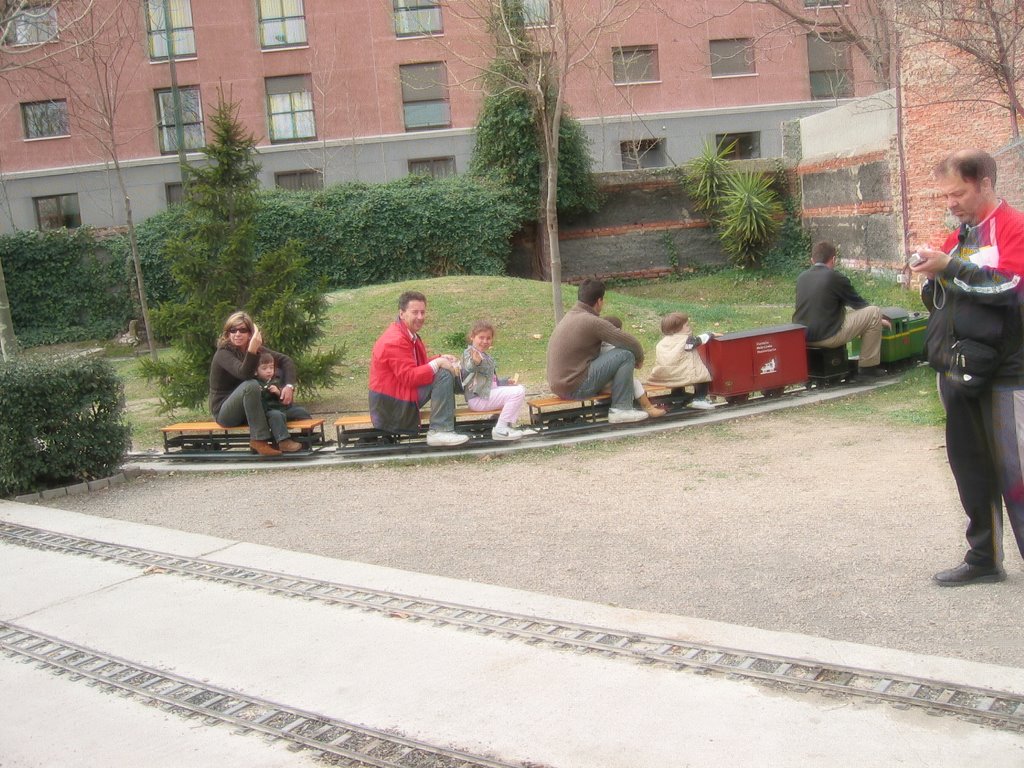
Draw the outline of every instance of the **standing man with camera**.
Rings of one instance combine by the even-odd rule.
[[[935,580],[941,587],[998,582],[1005,579],[1002,543],[1003,503],[1020,551],[1024,557],[1024,337],[1020,304],[1021,276],[1024,272],[1024,215],[995,196],[996,164],[991,156],[979,150],[963,150],[949,155],[933,172],[950,213],[962,223],[946,240],[941,251],[922,246],[911,259],[911,270],[927,277],[921,297],[930,313],[926,335],[928,362],[938,373],[939,395],[946,412],[946,445],[948,459],[968,521],[966,534],[968,549],[962,564],[934,575]]]

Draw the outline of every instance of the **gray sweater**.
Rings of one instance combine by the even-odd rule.
[[[578,388],[585,378],[591,361],[598,357],[602,341],[633,352],[637,369],[643,364],[644,354],[641,344],[635,337],[615,327],[598,316],[592,307],[578,301],[563,317],[554,330],[549,341],[547,353],[547,379],[552,392],[563,398],[569,398]]]

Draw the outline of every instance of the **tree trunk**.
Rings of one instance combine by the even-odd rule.
[[[119,186],[123,197],[126,221],[129,237],[130,250],[139,297],[139,303],[150,356],[153,361],[157,362],[157,353],[150,320],[141,264],[138,248],[136,230],[134,224],[131,202],[116,154],[114,158],[115,171]]]
[[[4,362],[10,361],[17,354],[17,342],[14,331],[2,262],[0,262],[0,356]]]

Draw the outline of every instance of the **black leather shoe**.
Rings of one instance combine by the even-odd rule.
[[[871,367],[860,368],[858,371],[858,376],[869,379],[883,377],[888,375],[888,371],[880,366],[873,366]]]
[[[1006,573],[1001,568],[977,566],[966,563],[962,563],[955,567],[935,574],[933,578],[940,586],[960,586],[978,583],[994,583],[1003,581],[1006,577]]]

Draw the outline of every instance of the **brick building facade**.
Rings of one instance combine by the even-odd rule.
[[[176,150],[179,143],[194,153],[208,137],[207,119],[220,87],[238,104],[241,121],[258,139],[264,186],[308,187],[353,180],[386,181],[414,172],[442,175],[465,172],[472,152],[474,123],[482,94],[470,86],[489,57],[480,27],[465,20],[447,0],[157,0],[95,0],[101,14],[120,7],[128,20],[118,37],[124,92],[117,113],[119,150],[137,219],[162,210],[181,192]],[[594,57],[573,71],[566,90],[567,102],[588,133],[597,171],[677,165],[696,155],[704,142],[735,137],[740,157],[778,157],[782,150],[781,124],[877,89],[866,66],[852,47],[794,29],[766,35],[778,23],[769,7],[723,0],[679,0],[667,14],[663,2],[619,0],[634,11],[594,39]],[[83,104],[97,95],[82,57],[70,83],[18,72],[0,83],[0,230],[84,224],[101,227],[125,223],[105,154],[82,130]],[[59,46],[61,18],[76,0],[65,0],[13,22],[2,45],[9,51],[32,43]],[[548,33],[554,6],[544,0],[526,0],[536,36]],[[610,0],[568,0],[565,5],[582,19],[594,17]],[[173,46],[182,107],[178,118],[170,88],[169,43]]]

